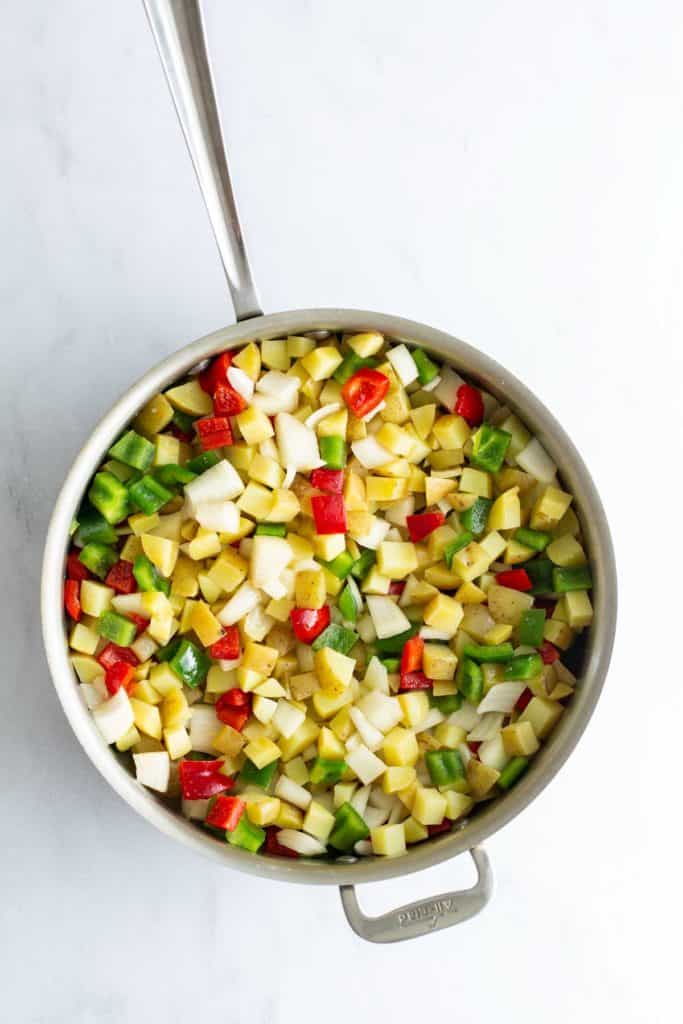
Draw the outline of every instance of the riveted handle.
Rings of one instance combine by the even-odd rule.
[[[380,916],[372,917],[365,916],[359,906],[354,885],[344,885],[340,887],[341,900],[346,917],[351,927],[361,938],[374,943],[390,943],[418,937],[461,923],[479,913],[488,904],[493,892],[493,875],[488,857],[483,848],[474,846],[470,851],[478,873],[477,883],[470,889],[440,894],[431,898],[407,904]]]
[[[238,321],[261,315],[260,305],[251,272],[230,177],[227,158],[205,37],[199,0],[143,0],[170,90],[206,206],[228,283],[236,316]]]

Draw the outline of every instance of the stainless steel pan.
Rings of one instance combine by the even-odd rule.
[[[609,664],[616,623],[616,572],[611,540],[602,505],[588,471],[573,444],[549,411],[512,375],[486,355],[443,331],[390,315],[347,309],[309,309],[262,315],[250,270],[228,170],[198,0],[143,0],[215,234],[238,322],[196,341],[168,357],[132,386],[103,418],[75,460],[57,500],[47,536],[42,575],[42,613],[44,641],[53,680],[65,712],[83,748],[107,781],[135,810],[163,832],[230,867],[282,881],[340,885],[343,907],[352,929],[372,942],[394,942],[444,928],[473,916],[487,904],[492,892],[492,875],[487,856],[479,844],[523,810],[550,781],[575,747],[596,705]],[[117,435],[149,398],[212,354],[252,340],[318,331],[355,332],[373,328],[396,340],[418,344],[447,361],[511,407],[527,423],[558,464],[564,484],[573,493],[591,557],[595,581],[594,594],[595,621],[589,635],[581,681],[566,714],[534,760],[532,768],[509,794],[481,808],[458,830],[414,847],[399,859],[341,857],[325,861],[294,861],[250,854],[218,841],[172,810],[160,798],[137,783],[122,760],[103,741],[80,696],[68,658],[62,604],[64,559],[69,542],[69,527],[91,477]],[[374,919],[364,915],[358,906],[354,885],[403,875],[434,865],[469,850],[479,873],[475,887],[463,892],[451,892],[404,906]]]

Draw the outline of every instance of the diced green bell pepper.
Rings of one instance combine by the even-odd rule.
[[[354,561],[353,557],[346,549],[333,559],[331,561],[323,562],[326,568],[338,578],[343,580],[350,574],[354,565]]]
[[[419,632],[420,627],[420,623],[413,623],[409,629],[401,633],[391,637],[383,638],[377,638],[373,643],[374,649],[378,656],[387,655],[401,655],[405,643]]]
[[[479,645],[469,644],[465,645],[463,652],[465,656],[470,658],[479,663],[499,663],[508,661],[514,656],[514,650],[511,643],[506,642],[496,645]]]
[[[462,705],[463,701],[463,697],[461,693],[440,696],[436,696],[430,691],[429,698],[430,705],[436,708],[444,714],[448,715],[458,710]]]
[[[259,523],[256,528],[255,533],[256,536],[273,536],[283,538],[287,535],[287,526],[283,523]]]
[[[477,662],[467,657],[463,657],[458,667],[456,675],[456,680],[459,691],[467,701],[473,704],[477,704],[483,698],[484,683],[482,670]]]
[[[155,654],[157,661],[164,662],[169,662],[174,655],[176,653],[182,642],[182,637],[176,636],[167,644],[158,649]]]
[[[543,636],[545,620],[545,613],[543,609],[537,609],[533,608],[523,612],[519,627],[519,638],[521,644],[539,648],[543,642]]]
[[[310,783],[317,784],[323,783],[331,785],[337,783],[345,773],[347,766],[345,761],[320,757],[316,757],[310,769]]]
[[[211,662],[210,658],[197,645],[186,639],[182,639],[168,661],[169,666],[182,682],[194,689],[205,681]]]
[[[454,556],[458,552],[467,546],[473,539],[473,534],[468,529],[458,536],[451,542],[447,544],[444,550],[444,558],[449,569],[451,569]]]
[[[174,494],[148,474],[128,487],[128,494],[132,503],[142,512],[147,515],[155,513],[171,500]]]
[[[104,611],[97,620],[97,629],[99,634],[119,646],[128,647],[134,642],[137,632],[136,624],[124,616],[114,611]]]
[[[167,464],[155,468],[153,471],[154,478],[161,484],[166,487],[172,487],[178,485],[184,485],[195,479],[197,474],[193,472],[185,466],[181,466],[176,464]]]
[[[506,791],[512,787],[526,771],[529,765],[529,758],[518,756],[512,758],[503,768],[496,784],[502,789]]]
[[[335,623],[331,623],[316,637],[311,646],[315,652],[324,648],[329,648],[344,655],[348,654],[358,640],[358,634],[342,626]]]
[[[484,532],[486,528],[491,507],[493,503],[491,499],[478,496],[470,508],[463,511],[459,516],[461,525],[475,536],[479,536]]]
[[[369,829],[364,820],[350,803],[346,802],[339,807],[336,814],[334,827],[328,839],[328,843],[336,849],[343,851],[351,850],[356,842],[365,839],[369,836]]]
[[[516,530],[513,537],[517,542],[535,551],[540,552],[544,551],[551,539],[551,535],[544,532],[522,527]]]
[[[342,385],[361,368],[375,368],[378,364],[377,360],[371,357],[360,357],[354,352],[349,352],[335,371],[333,375],[334,379],[338,384]]]
[[[79,560],[86,568],[100,579],[104,579],[111,568],[118,560],[118,555],[115,549],[107,545],[93,541],[86,544],[82,549],[79,555]]]
[[[498,472],[502,466],[509,446],[513,436],[508,432],[484,422],[472,437],[472,452],[469,460],[474,467],[490,472]]]
[[[519,655],[511,659],[507,664],[504,671],[504,679],[507,681],[526,681],[533,678],[538,675],[543,671],[543,661],[538,653],[531,654]]]
[[[147,592],[152,591],[159,591],[168,595],[170,592],[170,581],[165,579],[161,574],[156,567],[146,555],[142,554],[136,556],[133,565],[133,575],[141,591]]]
[[[88,497],[93,506],[101,513],[108,523],[115,524],[119,522],[127,516],[129,512],[128,492],[124,484],[111,473],[107,472],[98,472],[94,478],[88,492]]]
[[[548,559],[540,558],[524,563],[524,568],[532,582],[533,586],[530,592],[532,595],[539,596],[553,593],[553,563]]]
[[[241,783],[254,785],[267,790],[272,781],[279,764],[278,759],[272,762],[260,770],[247,757],[240,771],[239,780]]]
[[[193,434],[193,429],[196,418],[180,410],[174,410],[172,422],[181,432],[191,437]]]
[[[424,754],[425,763],[434,786],[446,786],[460,779],[464,779],[466,774],[465,767],[460,754],[457,750],[444,748],[437,750],[429,750]]]
[[[382,664],[387,670],[388,673],[398,673],[400,669],[400,659],[398,658],[389,657],[380,659]]]
[[[82,504],[78,513],[77,526],[74,540],[77,545],[84,546],[91,541],[102,544],[111,544],[117,542],[117,535],[114,527],[87,501]]]
[[[588,590],[592,588],[592,579],[591,572],[588,566],[555,568],[552,575],[554,592],[560,594],[566,593],[579,590]]]
[[[422,349],[416,348],[412,348],[409,350],[418,371],[418,377],[419,383],[423,386],[430,383],[438,374],[439,368]]]
[[[351,572],[354,577],[362,581],[376,562],[376,555],[374,551],[367,549],[362,552],[360,556],[353,564]]]
[[[256,853],[264,843],[266,838],[266,834],[265,830],[251,823],[245,813],[241,816],[236,828],[231,832],[226,830],[226,838],[229,844],[242,848],[252,853]]]
[[[214,450],[210,450],[201,453],[187,462],[186,466],[192,472],[198,475],[201,474],[221,461],[221,456]]]
[[[113,458],[135,469],[145,472],[151,465],[154,457],[155,447],[151,442],[133,430],[129,430],[109,449],[108,454]]]
[[[329,435],[320,437],[319,442],[320,455],[329,469],[342,469],[345,467],[347,458],[347,447],[345,439],[339,435]]]
[[[344,619],[350,622],[355,623],[362,604],[362,599],[354,580],[351,578],[344,588],[338,598],[338,607]]]

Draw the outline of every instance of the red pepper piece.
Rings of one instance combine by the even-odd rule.
[[[232,832],[237,826],[246,808],[246,802],[238,797],[234,796],[226,796],[218,795],[208,813],[204,823],[212,827]]]
[[[470,426],[477,426],[482,423],[484,416],[484,405],[481,393],[478,389],[468,384],[464,384],[459,387],[454,408],[454,412],[464,418]]]
[[[224,760],[195,761],[184,759],[179,762],[179,776],[182,794],[185,799],[206,799],[232,788],[234,778],[221,774],[220,770],[224,764]]]
[[[347,529],[346,512],[343,498],[341,494],[326,494],[311,496],[311,504],[315,522],[316,532],[320,535],[345,533]]]
[[[233,439],[229,418],[220,416],[218,417],[207,417],[197,420],[195,424],[202,449],[206,451],[226,446],[232,445]]]
[[[533,695],[532,691],[527,687],[521,694],[517,701],[515,705],[516,710],[520,712],[524,711],[524,710],[532,699]]]
[[[70,618],[77,622],[81,620],[80,588],[81,584],[79,580],[69,579],[64,582],[64,600],[65,608]]]
[[[390,381],[385,375],[376,370],[368,368],[361,368],[346,381],[341,390],[342,397],[349,408],[357,418],[362,418],[374,410],[383,400],[389,389]]]
[[[400,672],[402,676],[422,670],[422,663],[424,648],[424,640],[421,636],[417,635],[408,639],[403,648],[400,664]]]
[[[247,402],[230,384],[219,384],[213,395],[214,411],[216,415],[227,416],[236,416],[247,408]]]
[[[130,561],[120,560],[110,570],[105,579],[105,584],[121,594],[130,594],[137,590],[137,584],[133,572],[133,565]]]
[[[235,687],[219,697],[215,705],[216,716],[222,723],[230,726],[240,733],[251,715],[252,698],[250,693],[246,693]]]
[[[344,476],[344,471],[325,468],[318,468],[312,471],[310,478],[310,482],[313,487],[325,492],[330,493],[341,494],[343,490]]]
[[[440,823],[426,826],[430,837],[450,831],[452,824],[452,819],[444,818]]]
[[[481,741],[472,741],[467,744],[472,754],[476,756],[481,745]]]
[[[129,695],[136,684],[135,676],[135,667],[128,662],[118,661],[105,671],[105,684],[110,694],[115,694],[122,686]]]
[[[389,594],[393,596],[400,596],[405,588],[407,582],[403,581],[391,581],[389,588]]]
[[[136,636],[140,636],[147,628],[150,620],[136,613],[128,612],[125,616],[135,623],[137,632],[136,631]]]
[[[430,689],[433,685],[433,680],[429,679],[422,671],[412,671],[401,675],[400,679],[399,692],[403,692],[417,690]]]
[[[545,665],[551,665],[560,658],[559,652],[555,646],[548,641],[544,641],[539,650],[542,660]]]
[[[406,517],[406,523],[411,541],[414,542],[419,542],[445,523],[445,516],[439,511],[427,512],[414,515],[410,515]]]
[[[233,688],[227,691],[218,698],[215,706],[218,711],[226,706],[243,708],[246,707],[251,708],[252,700],[252,693],[244,691],[238,688]]]
[[[500,585],[521,592],[526,592],[532,589],[533,585],[531,580],[527,573],[524,569],[520,569],[507,570],[496,574],[496,582]]]
[[[232,353],[226,351],[215,357],[207,368],[199,375],[198,379],[200,386],[204,391],[213,396],[218,386],[227,383],[227,371],[232,362]]]
[[[238,627],[234,625],[226,628],[225,634],[217,641],[209,647],[209,653],[212,658],[219,660],[234,660],[238,658],[240,654],[240,637]]]
[[[118,662],[126,662],[134,666],[139,665],[139,660],[133,651],[110,642],[103,649],[98,656],[97,660],[106,670]]]
[[[295,608],[290,611],[290,618],[295,635],[301,643],[311,644],[316,638],[330,623],[330,610],[328,604],[319,609]]]
[[[279,830],[278,826],[269,826],[266,830],[266,840],[264,846],[264,851],[272,855],[292,858],[296,858],[299,856],[297,852],[281,845],[277,838]]]
[[[223,724],[228,725],[236,731],[241,733],[248,721],[251,713],[249,709],[245,708],[225,707],[221,711],[218,717]]]
[[[73,550],[67,555],[66,566],[66,574],[68,579],[80,581],[90,579],[91,575],[89,571],[86,567],[80,560],[79,553],[77,550]]]

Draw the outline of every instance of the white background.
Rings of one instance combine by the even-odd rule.
[[[46,523],[61,479],[89,429],[131,381],[176,347],[231,320],[232,314],[210,231],[139,2],[39,1],[6,5],[0,49],[2,272],[2,532],[7,541],[2,565],[2,877],[0,894],[2,1019],[12,1024],[213,1020],[259,1024],[437,1019],[516,1024],[581,1021],[666,1022],[680,1021],[681,816],[681,424],[683,13],[674,1],[487,2],[207,0],[207,20],[243,221],[265,309],[344,305],[395,312],[442,327],[478,345],[524,379],[554,411],[581,449],[603,495],[617,550],[621,582],[619,635],[608,684],[585,737],[559,777],[521,817],[487,843],[498,881],[494,901],[480,919],[404,946],[371,947],[348,931],[335,890],[267,883],[204,861],[154,831],[111,792],[83,755],[57,704],[42,652],[38,620],[38,571]],[[469,882],[470,866],[464,858],[427,872],[360,891],[371,912]]]

